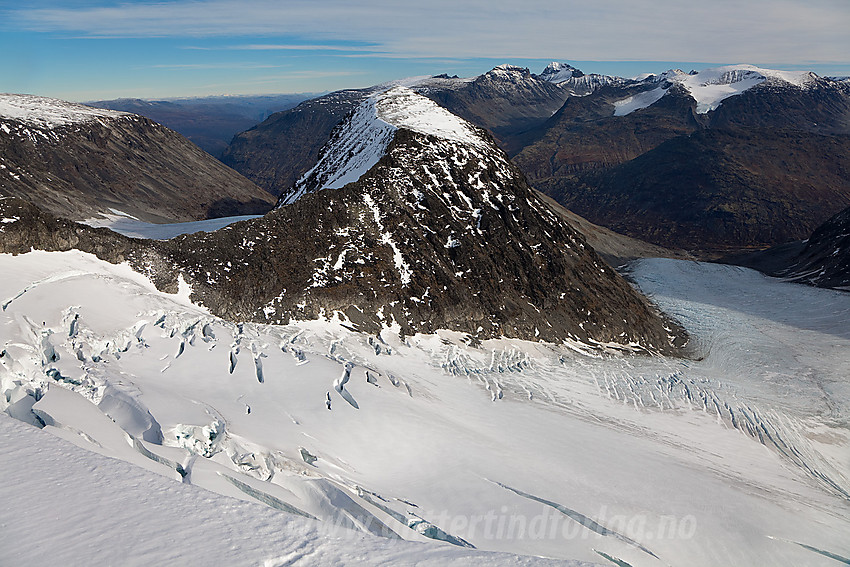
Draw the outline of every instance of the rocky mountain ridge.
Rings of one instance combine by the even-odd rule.
[[[319,151],[328,139],[335,126],[371,94],[398,84],[409,88],[434,100],[451,112],[491,132],[504,147],[510,148],[516,135],[545,120],[560,107],[569,95],[568,91],[533,74],[528,69],[503,64],[474,79],[453,78],[442,76],[399,81],[366,89],[337,91],[302,103],[294,109],[274,114],[261,124],[236,136],[221,158],[224,162],[273,194],[288,192],[301,175],[315,165],[319,157]]]
[[[0,195],[24,198],[60,216],[80,220],[117,210],[151,222],[180,222],[220,216],[263,213],[271,208],[275,200],[251,182],[213,158],[180,135],[145,118],[127,113],[104,110],[30,95],[0,95]]]

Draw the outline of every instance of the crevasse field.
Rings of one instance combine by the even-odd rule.
[[[646,566],[650,565],[850,565],[850,294],[780,282],[741,268],[661,259],[637,261],[629,267],[632,280],[692,333],[692,357],[678,359],[595,352],[581,346],[498,340],[477,343],[458,333],[400,338],[391,328],[374,337],[350,331],[339,321],[298,323],[283,327],[225,322],[188,302],[188,288],[173,296],[157,292],[143,276],[79,252],[32,252],[21,256],[0,255],[0,410],[0,477],[2,485],[0,565],[156,565],[170,563],[239,565],[394,564],[585,564]]]

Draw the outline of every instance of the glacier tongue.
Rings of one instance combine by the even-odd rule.
[[[0,314],[0,410],[18,417],[29,411],[47,433],[113,459],[105,461],[0,416],[0,474],[8,486],[0,515],[8,540],[0,557],[24,557],[30,565],[61,557],[61,564],[122,563],[112,555],[119,546],[125,563],[161,564],[189,552],[194,562],[214,548],[230,564],[260,564],[265,549],[289,542],[327,551],[351,537],[363,554],[384,544],[369,534],[390,536],[399,553],[410,546],[395,537],[429,543],[410,552],[411,559],[444,553],[442,563],[469,564],[464,542],[483,550],[591,561],[603,554],[634,566],[739,564],[812,565],[820,555],[847,557],[848,358],[850,301],[846,294],[783,283],[737,268],[668,260],[646,260],[632,265],[633,280],[692,329],[700,360],[577,354],[565,346],[506,339],[471,342],[458,331],[402,337],[388,328],[374,337],[352,332],[338,322],[316,321],[280,326],[226,323],[160,292],[127,267],[110,265],[79,252],[32,252],[0,256],[0,297],[15,297]],[[112,546],[135,520],[147,539],[143,545]],[[99,401],[115,390],[134,408],[120,415]],[[44,521],[46,501],[53,526],[34,547],[26,538]],[[146,415],[161,426],[162,440],[138,437]],[[299,540],[306,517],[318,518],[310,544]],[[238,546],[225,545],[214,525],[237,535]],[[258,382],[250,356],[263,358],[265,380]],[[536,564],[538,560],[490,557],[491,563]],[[244,363],[232,366],[234,348],[243,347]],[[199,487],[255,504],[251,505],[199,491]],[[338,393],[357,402],[325,404]],[[69,534],[84,555],[70,555]],[[188,539],[198,544],[187,548],[167,544]],[[332,553],[351,558],[348,547]]]

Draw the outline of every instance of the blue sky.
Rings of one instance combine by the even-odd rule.
[[[850,75],[850,0],[523,0],[435,0],[410,2],[402,0],[264,0],[251,2],[224,0],[159,0],[155,1],[41,0],[14,3],[0,0],[0,92],[24,92],[79,101],[123,97],[155,98],[225,94],[315,92],[367,86],[400,77],[446,73],[472,77],[502,63],[518,64],[539,73],[549,60],[566,61],[586,71],[630,76],[677,67],[687,70],[732,63],[749,63],[771,68],[812,70],[822,75]]]

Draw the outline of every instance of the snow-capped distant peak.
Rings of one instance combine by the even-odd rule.
[[[809,72],[796,72],[765,69],[749,65],[740,64],[706,69],[699,72],[686,73],[678,69],[670,70],[660,75],[651,75],[644,79],[648,82],[661,83],[657,88],[616,102],[614,116],[622,116],[652,104],[665,95],[671,83],[681,85],[697,102],[696,113],[703,114],[716,109],[727,98],[741,94],[747,90],[768,80],[780,81],[803,89],[815,80],[816,76]]]
[[[541,79],[557,84],[561,83],[575,77],[579,77],[584,76],[582,72],[569,64],[553,61],[546,67],[540,75]]]
[[[486,73],[477,78],[481,80],[487,79],[492,80],[506,80],[512,82],[519,80],[531,78],[531,73],[528,68],[507,64],[503,64],[495,67]]]
[[[0,118],[12,119],[29,124],[33,126],[50,128],[72,124],[86,122],[100,118],[115,118],[129,115],[128,113],[103,109],[99,109],[55,99],[31,95],[11,94],[0,94]]]

